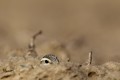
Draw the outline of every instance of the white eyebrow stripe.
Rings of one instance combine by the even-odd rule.
[[[50,63],[51,61],[51,60],[47,58],[42,58],[41,61],[48,60]]]

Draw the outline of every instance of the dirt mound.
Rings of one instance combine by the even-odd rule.
[[[51,64],[45,65],[40,63],[41,59],[39,56],[35,57],[36,58],[29,56],[30,57],[18,56],[11,56],[13,57],[9,57],[9,59],[2,61],[1,60],[0,69],[0,80],[120,80],[120,63],[114,62],[109,62],[102,65],[86,65],[84,64],[82,65],[78,63],[74,63],[70,61],[70,62],[59,61],[59,63],[57,64]]]

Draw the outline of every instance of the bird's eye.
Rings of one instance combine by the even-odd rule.
[[[40,63],[41,63],[45,65],[51,64],[52,63],[50,59],[46,58],[42,58]]]
[[[47,60],[45,60],[45,63],[48,64],[50,62]]]

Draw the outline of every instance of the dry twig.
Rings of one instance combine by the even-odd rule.
[[[28,46],[28,51],[27,56],[29,56],[36,57],[37,55],[37,53],[35,49],[36,48],[35,41],[37,37],[38,36],[43,33],[42,32],[40,29],[40,31],[33,35],[30,42]]]
[[[88,58],[88,62],[87,65],[91,65],[92,63],[92,51],[90,51],[89,54]]]

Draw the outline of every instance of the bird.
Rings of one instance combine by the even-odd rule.
[[[40,63],[44,65],[57,64],[59,63],[59,60],[56,55],[50,54],[46,54],[48,55],[43,56],[41,60],[40,59]]]

